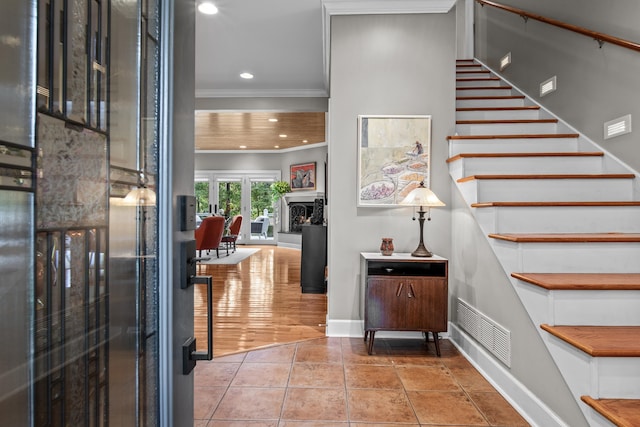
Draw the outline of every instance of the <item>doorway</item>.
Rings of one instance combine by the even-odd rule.
[[[270,186],[274,182],[280,179],[281,171],[196,171],[194,177],[194,184],[197,201],[198,217],[216,214],[225,216],[229,220],[236,215],[242,215],[242,226],[237,243],[248,245],[254,244],[265,245],[276,245],[280,223],[280,217],[279,206],[273,202]]]

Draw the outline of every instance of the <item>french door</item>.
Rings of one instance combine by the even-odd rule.
[[[219,214],[229,218],[239,214],[243,217],[242,225],[238,243],[247,244],[276,244],[280,223],[280,213],[274,205],[272,200],[270,187],[272,183],[280,179],[281,171],[196,171],[195,178],[195,185],[199,209],[206,209],[206,213],[199,210],[200,215]]]

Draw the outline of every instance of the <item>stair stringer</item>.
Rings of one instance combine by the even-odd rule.
[[[479,215],[479,208],[470,208],[471,204],[477,202],[477,184],[463,186],[456,180],[460,177],[458,169],[450,168],[452,179],[484,234],[515,291],[534,324],[546,323],[555,324],[554,293],[538,290],[509,276],[514,271],[539,272],[567,272],[567,268],[576,272],[639,272],[636,259],[640,259],[640,244],[606,244],[608,255],[589,258],[589,254],[598,251],[603,245],[598,243],[586,244],[591,247],[582,248],[572,261],[566,262],[571,252],[575,251],[575,244],[564,245],[561,250],[563,260],[554,264],[552,259],[531,260],[546,252],[553,251],[550,247],[541,247],[539,243],[527,244],[497,241],[488,237],[488,233],[507,233],[511,230],[498,229],[499,206]],[[583,395],[601,397],[640,398],[640,390],[634,385],[640,383],[640,361],[636,358],[599,358],[590,356],[538,328],[538,332],[590,426],[609,426],[614,425],[595,412],[579,398]],[[632,183],[630,200],[640,200],[638,180],[639,174],[614,156],[584,136],[580,134],[577,151],[604,151],[602,169],[617,170],[623,169],[636,176]],[[622,313],[633,307],[640,299],[638,292],[630,291],[621,298],[629,297],[618,311]],[[540,116],[554,117],[549,111],[514,87],[513,93],[525,95],[524,105],[537,105],[541,107]],[[599,321],[610,325],[610,319],[602,319],[603,313],[595,313],[595,318],[591,322],[588,313],[583,320],[597,325]],[[614,318],[613,324],[638,324],[639,319],[633,314],[630,319]],[[621,296],[605,292],[601,296],[612,305]],[[559,126],[576,133],[575,129],[559,119]],[[617,223],[609,218],[609,231],[617,231]],[[451,148],[457,141],[450,141],[450,152],[456,154],[465,150]],[[533,250],[523,249],[530,245],[538,246]],[[456,130],[463,133],[465,128],[461,127]],[[520,208],[524,211],[538,208]],[[601,217],[599,223],[606,229]],[[545,229],[536,232],[551,232]],[[500,76],[482,64],[495,75]],[[621,383],[620,377],[626,377]],[[632,224],[633,232],[637,232]],[[559,253],[551,257],[557,258]]]

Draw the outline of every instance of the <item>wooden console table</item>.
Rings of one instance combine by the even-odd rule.
[[[368,353],[372,353],[374,340],[376,331],[384,330],[391,331],[423,331],[428,341],[428,332],[432,332],[437,355],[440,356],[438,333],[447,331],[448,311],[448,260],[435,255],[428,258],[413,257],[407,253],[395,253],[390,256],[384,256],[379,253],[361,253],[362,275],[364,282],[364,341],[369,338]]]

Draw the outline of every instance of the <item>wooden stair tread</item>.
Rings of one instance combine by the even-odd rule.
[[[603,398],[599,399],[595,399],[589,396],[581,396],[581,400],[587,404],[614,424],[619,427],[635,427],[640,426],[640,399],[609,399]]]
[[[605,243],[640,242],[640,233],[624,233],[612,232],[610,233],[493,233],[489,234],[490,238],[518,243]]]
[[[472,86],[468,87],[457,87],[456,90],[493,90],[497,89],[504,90],[511,90],[513,86]]]
[[[640,273],[511,273],[512,277],[548,290],[640,290]]]
[[[521,99],[525,99],[524,95],[510,95],[508,96],[482,96],[460,97],[456,97],[456,100],[500,100]]]
[[[488,74],[491,72],[488,70],[480,69],[482,70],[456,70],[456,73],[459,74],[471,74],[484,73]]]
[[[504,180],[527,179],[535,179],[539,180],[544,179],[631,179],[635,178],[635,174],[507,174],[481,174],[477,175],[472,175],[458,179],[457,182],[466,182],[474,180]]]
[[[542,123],[556,123],[559,121],[556,119],[522,119],[500,120],[488,120],[457,120],[455,124],[519,124]]]
[[[510,111],[531,110],[538,110],[541,108],[538,106],[514,106],[512,107],[464,107],[456,108],[456,111]]]
[[[630,206],[640,206],[640,201],[550,201],[546,202],[540,201],[528,201],[524,202],[506,201],[501,202],[486,202],[472,203],[471,207],[477,208],[496,207],[605,207],[609,206],[613,207]]]
[[[462,82],[483,81],[498,81],[502,80],[498,77],[492,77],[482,77],[472,78],[466,77],[456,78],[457,83],[458,82]]]
[[[476,63],[456,63],[456,67],[462,68],[473,67],[480,67],[483,65]]]
[[[640,326],[553,326],[543,323],[540,327],[551,334],[588,354],[593,357],[640,357]]]
[[[512,153],[460,153],[447,159],[446,162],[448,163],[466,158],[505,158],[528,157],[601,157],[605,154],[602,152],[534,152],[522,153],[514,152]]]
[[[562,138],[578,138],[580,134],[574,133],[568,133],[566,134],[508,134],[486,135],[455,135],[447,136],[446,140],[462,140],[485,139],[539,139]]]

